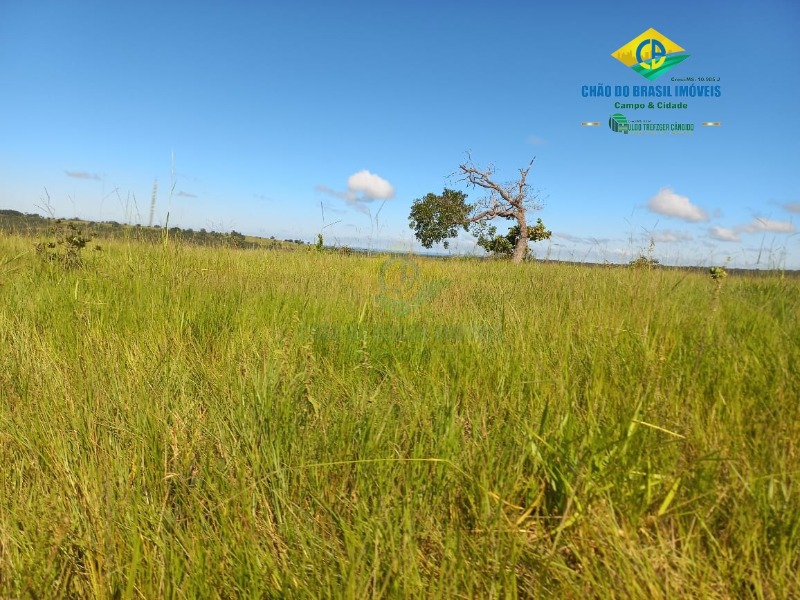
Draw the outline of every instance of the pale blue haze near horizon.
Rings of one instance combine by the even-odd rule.
[[[545,201],[540,216],[555,236],[535,246],[536,255],[571,260],[625,262],[654,245],[653,255],[664,263],[800,269],[800,135],[797,36],[800,25],[800,2],[790,0],[675,2],[648,8],[640,2],[237,2],[50,2],[2,0],[0,10],[0,207],[41,214],[46,189],[56,216],[147,224],[154,179],[159,184],[154,223],[199,228],[313,241],[321,230],[328,244],[421,251],[407,224],[413,199],[454,186],[477,199],[481,194],[447,178],[470,153],[477,165],[495,164],[499,180],[511,179],[534,157],[529,179]],[[686,99],[689,109],[648,111],[637,116],[698,124],[691,135],[622,135],[605,124],[614,111],[635,119],[636,111],[615,111],[613,103],[634,98],[582,98],[581,85],[673,85],[670,77],[719,77],[720,97]],[[652,84],[610,56],[613,51],[651,27],[685,48],[690,57]],[[451,247],[451,252],[475,252],[475,239],[463,234]],[[700,127],[700,121],[719,121],[721,127]],[[582,127],[583,121],[600,121],[600,127]]]

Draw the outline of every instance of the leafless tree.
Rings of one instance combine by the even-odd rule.
[[[519,234],[512,256],[512,262],[521,263],[528,251],[529,229],[526,216],[528,211],[541,210],[542,206],[536,194],[532,193],[526,178],[535,160],[531,160],[527,167],[519,169],[520,177],[515,181],[501,184],[494,181],[495,169],[493,164],[482,170],[476,166],[468,154],[468,160],[459,166],[458,179],[472,187],[488,190],[489,194],[474,205],[472,213],[467,218],[468,223],[485,223],[497,217],[515,220],[519,229]]]

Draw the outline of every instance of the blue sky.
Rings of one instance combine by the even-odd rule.
[[[377,2],[50,2],[6,0],[0,8],[0,207],[39,213],[46,189],[56,216],[147,223],[154,180],[159,184],[154,223],[211,229],[313,241],[322,230],[327,243],[379,248],[408,248],[414,244],[407,217],[413,200],[446,187],[464,189],[474,201],[481,195],[447,179],[470,152],[477,165],[495,164],[499,181],[512,179],[534,157],[529,181],[545,201],[540,216],[555,235],[535,248],[537,255],[563,259],[626,262],[655,241],[654,255],[665,263],[740,266],[800,268],[800,87],[795,56],[800,6],[795,0],[674,2],[652,10],[640,2],[578,3],[436,1]],[[676,85],[670,77],[719,77],[720,97],[687,99],[688,109],[616,110],[613,103],[634,98],[582,98],[581,85]],[[612,52],[651,27],[683,47],[691,57],[652,83],[611,57]],[[691,135],[625,135],[611,131],[606,122],[615,111],[650,120],[696,124]],[[465,235],[450,247],[455,252],[474,252],[475,240]],[[721,127],[701,127],[701,121],[720,121]],[[583,121],[600,121],[600,127],[581,127]]]

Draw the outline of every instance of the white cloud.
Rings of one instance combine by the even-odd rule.
[[[546,144],[546,140],[542,137],[537,135],[532,135],[527,137],[527,142],[532,145],[542,145]]]
[[[347,190],[340,192],[321,184],[314,187],[316,190],[337,197],[346,201],[348,205],[365,214],[370,215],[369,208],[364,204],[377,200],[389,200],[395,196],[395,191],[392,185],[381,177],[366,170],[362,170],[348,177],[348,186]]]
[[[701,208],[691,203],[687,197],[676,194],[671,188],[662,188],[656,195],[652,197],[646,207],[652,212],[666,216],[678,218],[689,222],[708,221],[709,219],[707,213]]]
[[[748,233],[768,232],[779,233],[793,233],[797,230],[791,221],[774,221],[755,217],[752,222],[742,228],[742,230]]]
[[[381,177],[366,170],[362,170],[352,175],[348,179],[348,190],[358,198],[365,201],[370,201],[378,199],[390,199],[394,197],[395,191],[391,184]]]
[[[673,231],[666,231],[656,232],[649,237],[656,243],[669,243],[685,241],[691,241],[693,238],[691,234],[687,232]]]
[[[709,229],[709,236],[713,239],[718,241],[735,242],[740,241],[739,235],[735,230],[728,229],[721,227],[716,226]]]

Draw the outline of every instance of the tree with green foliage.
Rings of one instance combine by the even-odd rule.
[[[483,242],[482,247],[490,252],[498,254],[509,254],[515,263],[521,262],[529,253],[528,240],[548,239],[550,235],[541,223],[541,230],[528,226],[526,216],[528,210],[538,210],[542,208],[526,180],[533,161],[525,168],[519,169],[520,176],[516,181],[500,184],[494,181],[495,168],[490,164],[486,169],[477,168],[469,157],[467,162],[459,165],[459,180],[471,187],[488,191],[488,195],[474,204],[468,204],[466,193],[445,188],[441,195],[431,193],[414,201],[409,218],[411,228],[415,230],[415,236],[425,248],[431,248],[434,243],[442,243],[446,249],[449,245],[447,240],[456,236],[459,230],[470,231]],[[494,219],[499,217],[517,221],[506,236],[496,236],[496,228],[487,225]]]
[[[415,236],[425,248],[431,248],[434,243],[443,243],[444,248],[449,248],[448,238],[457,237],[459,228],[469,231],[469,223],[468,218],[471,208],[466,202],[467,195],[462,192],[445,188],[441,196],[430,192],[421,199],[414,200],[409,218],[411,228],[415,229]]]
[[[228,236],[228,242],[231,247],[238,248],[243,248],[247,246],[247,242],[245,236],[239,232],[232,230]]]
[[[511,257],[519,241],[520,235],[520,229],[518,225],[513,225],[505,235],[497,235],[497,228],[494,226],[489,226],[483,231],[478,234],[478,245],[491,255],[501,257]],[[550,239],[552,232],[546,229],[541,218],[538,217],[536,226],[528,226],[528,242],[535,242]],[[524,257],[530,256],[530,248]]]

